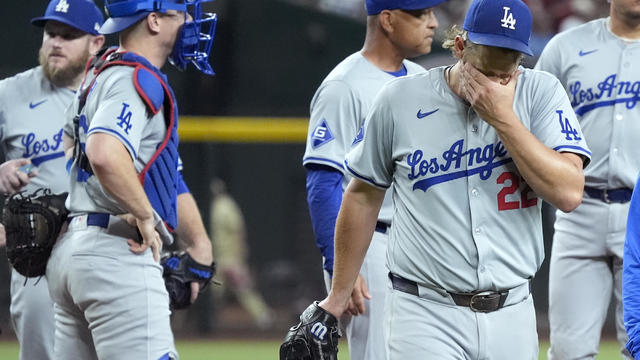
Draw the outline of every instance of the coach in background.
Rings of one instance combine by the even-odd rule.
[[[519,67],[523,54],[532,55],[528,43],[533,19],[524,2],[507,0],[475,0],[470,6],[462,29],[453,27],[445,44],[459,60],[454,66],[434,68],[425,73],[392,80],[380,91],[366,120],[363,141],[348,153],[344,166],[354,177],[345,191],[336,227],[334,277],[329,297],[309,308],[323,316],[310,316],[312,311],[306,310],[302,319],[321,319],[328,323],[347,309],[350,296],[377,221],[377,214],[387,188],[393,184],[394,212],[387,253],[391,292],[387,297],[384,326],[389,359],[456,359],[481,358],[496,360],[538,359],[538,339],[530,281],[540,266],[544,257],[541,220],[541,197],[565,212],[575,209],[581,201],[584,182],[583,167],[589,160],[590,154],[567,96],[558,80],[549,74]],[[323,335],[316,324],[310,328],[315,337]]]
[[[311,113],[309,129],[303,163],[307,171],[307,199],[317,245],[323,254],[325,278],[328,292],[333,269],[335,223],[343,193],[351,177],[345,170],[343,164],[346,153],[361,140],[366,115],[376,95],[385,83],[395,78],[424,71],[422,67],[406,59],[430,53],[435,29],[438,25],[433,7],[446,0],[367,0],[365,4],[368,16],[365,41],[362,49],[346,58],[332,70],[319,87],[311,103]],[[385,345],[382,333],[383,306],[387,287],[385,260],[387,241],[393,210],[390,191],[380,212],[370,247],[357,279],[352,298],[351,314],[360,316],[344,317],[350,357],[355,360],[366,359],[385,359]]]
[[[65,122],[64,111],[71,103],[80,84],[86,64],[90,57],[104,45],[104,37],[97,32],[103,22],[102,13],[91,0],[51,0],[43,16],[30,20],[35,26],[44,27],[42,43],[39,53],[39,66],[0,81],[0,141],[7,160],[0,165],[0,192],[8,194],[23,190],[31,193],[40,188],[49,188],[54,193],[67,192],[69,188],[62,142],[62,128]],[[45,277],[27,279],[12,268],[11,283],[11,304],[10,309],[12,324],[20,345],[20,359],[29,360],[33,359],[44,360],[53,359],[54,327],[54,306],[48,291],[48,283]],[[34,168],[20,170],[24,166]]]
[[[592,164],[585,172],[584,198],[581,205],[571,213],[557,212],[550,264],[549,299],[550,340],[549,359],[593,359],[597,355],[600,337],[610,301],[615,301],[617,337],[621,344],[623,358],[631,357],[625,347],[628,337],[624,329],[622,304],[623,254],[626,221],[632,192],[640,166],[640,150],[637,145],[640,134],[640,109],[636,106],[640,95],[640,65],[637,60],[640,52],[640,1],[611,0],[609,17],[595,20],[559,34],[548,43],[535,68],[547,71],[556,76],[564,86],[585,135],[593,152]],[[631,311],[623,311],[628,331],[638,332],[640,300],[625,293]],[[632,276],[624,280],[631,288],[640,283]],[[640,355],[640,340],[628,344]],[[630,276],[637,260],[624,265]]]

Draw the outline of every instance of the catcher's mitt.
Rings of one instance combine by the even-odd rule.
[[[54,194],[48,189],[39,189],[29,195],[24,191],[13,194],[6,199],[2,213],[2,222],[5,226],[6,236],[6,248],[9,261],[15,270],[26,277],[37,277],[45,274],[47,262],[53,246],[68,215],[68,211],[65,207],[65,201],[68,193]]]
[[[175,251],[163,255],[160,262],[163,267],[163,276],[170,299],[170,306],[172,310],[184,309],[190,305],[191,289],[190,282],[195,281],[200,282],[200,291],[204,290],[212,280],[216,270],[215,261],[210,265],[201,264],[195,261],[187,252],[181,251]]]
[[[300,323],[290,328],[280,348],[280,360],[337,360],[338,344],[339,335],[338,321],[335,316],[320,307],[316,301],[307,308],[300,316]]]

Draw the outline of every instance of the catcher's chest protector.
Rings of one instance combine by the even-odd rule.
[[[177,196],[178,164],[179,160],[177,127],[178,123],[178,113],[177,104],[172,90],[166,81],[166,76],[144,58],[133,53],[117,53],[115,47],[107,50],[102,54],[98,54],[88,66],[83,84],[92,76],[88,86],[84,88],[80,96],[80,102],[76,118],[82,118],[81,113],[87,98],[99,74],[110,66],[129,66],[134,67],[133,78],[134,85],[150,114],[155,115],[163,108],[167,132],[163,140],[157,147],[156,151],[139,175],[139,179],[153,208],[161,217],[167,226],[172,230],[177,227]],[[78,136],[80,120],[74,120],[77,152],[79,168],[90,174],[91,170],[83,150],[80,149]]]

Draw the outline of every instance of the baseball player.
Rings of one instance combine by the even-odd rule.
[[[344,312],[373,231],[386,188],[393,184],[394,209],[387,253],[390,293],[386,298],[384,327],[389,359],[538,359],[538,348],[535,315],[529,282],[543,261],[543,249],[540,208],[542,198],[564,211],[572,211],[581,201],[584,182],[583,167],[590,160],[590,153],[566,93],[557,79],[548,74],[519,67],[523,54],[532,55],[529,45],[532,17],[524,2],[511,0],[474,0],[467,12],[463,28],[453,27],[445,44],[459,61],[453,66],[435,68],[424,73],[392,80],[379,93],[366,120],[363,140],[346,155],[345,168],[355,177],[346,189],[336,227],[334,275],[331,292],[319,305],[337,317]]]
[[[159,69],[168,60],[182,70],[190,62],[207,74],[213,74],[208,58],[214,36],[216,16],[201,12],[201,0],[150,2],[143,0],[106,0],[105,7],[110,16],[100,29],[103,34],[120,33],[120,47],[106,50],[93,59],[70,109],[70,119],[64,127],[65,149],[72,158],[70,165],[70,191],[67,203],[71,218],[68,230],[54,247],[47,268],[50,293],[55,303],[55,358],[63,359],[178,359],[169,322],[169,299],[162,276],[162,268],[157,262],[162,244],[172,243],[171,229],[177,229],[201,243],[199,255],[191,249],[194,261],[207,265],[211,260],[211,248],[192,196],[177,196],[185,190],[178,171],[177,107],[173,93]],[[197,294],[199,284],[192,282],[192,298]]]
[[[310,122],[303,164],[307,171],[307,200],[317,244],[323,255],[325,276],[328,291],[333,268],[334,247],[333,243],[335,223],[343,193],[351,177],[344,169],[343,162],[347,151],[362,139],[362,131],[365,118],[375,96],[385,83],[394,78],[425,71],[420,65],[404,59],[430,52],[435,29],[438,25],[433,7],[445,0],[367,0],[365,4],[368,16],[366,38],[362,50],[351,55],[336,66],[323,81],[312,100]],[[390,193],[381,209],[371,243],[358,277],[358,282],[352,295],[354,307],[352,313],[360,316],[346,319],[346,328],[350,357],[354,359],[385,359],[385,348],[381,327],[376,325],[382,322],[387,278],[384,264],[387,240],[393,211]]]
[[[616,328],[624,359],[630,356],[624,346],[628,338],[624,329],[622,305],[622,283],[623,247],[629,202],[640,166],[640,152],[636,145],[640,130],[640,113],[635,105],[640,85],[640,67],[634,57],[640,50],[640,1],[612,0],[610,6],[610,17],[595,20],[562,33],[554,37],[545,48],[535,68],[547,71],[559,78],[566,91],[593,153],[592,164],[585,173],[584,199],[579,207],[571,213],[557,212],[550,265],[549,300],[550,344],[549,359],[593,359],[597,355],[600,336],[613,291],[616,308]]]
[[[39,52],[39,66],[0,81],[0,142],[7,160],[0,165],[0,192],[7,194],[22,190],[32,192],[40,188],[49,188],[55,193],[67,192],[69,187],[65,167],[62,139],[62,128],[64,124],[64,111],[72,102],[75,90],[79,86],[87,60],[102,47],[105,38],[96,31],[103,23],[102,13],[91,0],[51,0],[43,16],[30,20],[35,26],[44,27],[42,45]],[[11,318],[16,335],[21,346],[19,359],[53,359],[54,325],[53,302],[49,296],[47,278],[27,279],[15,270],[11,271]]]

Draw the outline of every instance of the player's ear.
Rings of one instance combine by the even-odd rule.
[[[379,23],[384,32],[389,33],[393,32],[394,30],[394,24],[396,20],[393,12],[389,10],[382,10],[378,16]]]
[[[105,42],[105,38],[102,34],[97,36],[92,36],[89,45],[89,49],[91,54],[94,55],[102,48]]]
[[[159,14],[155,12],[152,12],[147,15],[146,20],[147,27],[150,32],[154,34],[157,34],[160,30],[160,18]]]
[[[458,35],[459,36],[456,36],[454,40],[453,53],[456,58],[461,59],[462,59],[464,50],[465,48],[465,41],[462,36]]]

